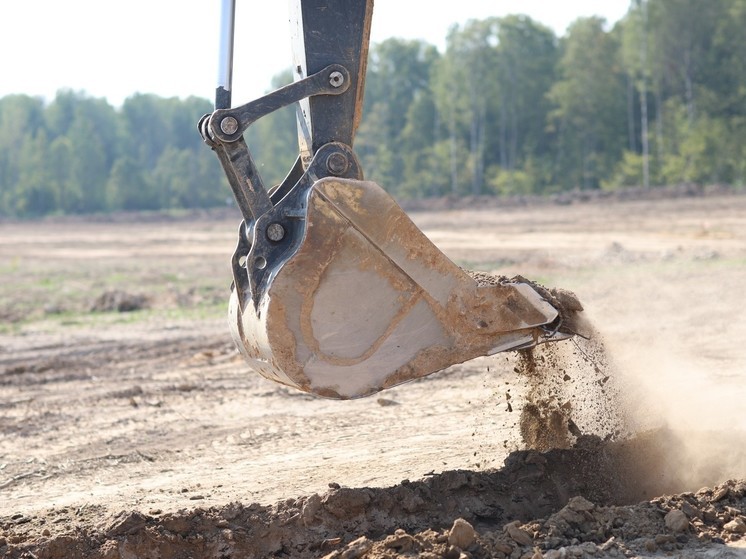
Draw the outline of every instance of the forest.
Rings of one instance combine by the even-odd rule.
[[[473,20],[450,30],[444,52],[422,41],[391,39],[371,46],[367,75],[364,116],[354,144],[366,174],[399,199],[443,196],[548,194],[567,190],[612,189],[628,186],[647,187],[684,183],[745,186],[746,175],[746,0],[632,0],[627,16],[610,29],[602,18],[578,18],[561,38],[543,24],[522,15]],[[80,92],[62,90],[49,102],[23,94],[0,97],[0,217],[32,217],[40,215],[226,206],[232,197],[216,157],[203,143],[195,126],[200,117],[213,109],[210,99],[163,98],[149,94],[133,94],[119,108]],[[298,154],[293,108],[289,107],[257,121],[245,135],[266,183],[280,182]],[[285,85],[290,79],[290,70],[275,77],[273,86]]]

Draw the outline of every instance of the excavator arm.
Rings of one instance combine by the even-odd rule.
[[[524,279],[487,278],[468,273],[452,262],[424,235],[384,189],[365,179],[352,145],[361,113],[373,0],[292,0],[291,7],[295,82],[234,109],[231,104],[232,44],[235,0],[223,0],[221,70],[214,112],[203,117],[198,126],[205,142],[217,153],[243,217],[232,262],[233,282],[229,306],[230,326],[234,341],[252,368],[267,378],[307,392],[331,398],[359,398],[473,358],[572,337],[581,305],[569,291],[551,292]],[[300,155],[283,182],[270,190],[265,186],[242,135],[255,120],[291,103],[296,105]]]

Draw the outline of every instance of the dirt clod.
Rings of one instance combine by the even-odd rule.
[[[454,522],[450,530],[448,537],[448,543],[463,550],[467,549],[476,540],[476,533],[472,525],[462,518],[458,518]]]
[[[91,311],[98,312],[128,312],[145,309],[149,307],[150,302],[147,296],[140,294],[134,294],[119,290],[111,290],[103,293],[95,299],[90,308]]]
[[[746,520],[739,516],[724,525],[724,530],[735,534],[746,534]]]
[[[504,529],[509,538],[519,545],[524,546],[529,546],[533,543],[533,539],[529,533],[521,528],[520,529],[521,522],[515,521],[506,525]]]
[[[680,510],[673,510],[668,512],[664,518],[665,526],[674,533],[686,532],[689,527],[689,521],[685,513]]]

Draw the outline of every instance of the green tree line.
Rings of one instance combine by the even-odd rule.
[[[624,186],[650,186],[684,183],[725,183],[742,187],[746,181],[746,33],[746,0],[632,0],[627,16],[608,31],[602,18],[578,18],[560,39],[550,29],[525,16],[516,15],[469,22],[451,30],[443,55],[426,43],[389,40],[372,49],[366,95],[366,115],[357,138],[357,150],[370,177],[400,196],[507,194],[537,194],[576,189],[612,189]]]
[[[724,183],[741,186],[746,182],[746,10],[746,0],[631,0],[627,16],[610,29],[597,17],[577,19],[562,38],[528,16],[516,15],[472,21],[450,29],[444,53],[424,41],[390,39],[370,48],[364,115],[354,144],[367,176],[398,197],[539,194],[575,189],[611,189],[628,185],[651,186],[680,183]],[[62,90],[50,104],[24,94],[0,97],[0,216],[222,206],[231,196],[215,155],[202,142],[195,128],[200,115],[211,111],[211,101],[196,98],[178,99],[136,94],[118,108],[80,93]],[[246,137],[267,184],[280,181],[297,155],[294,109],[288,108],[259,120],[248,130]],[[281,86],[290,80],[289,72],[277,76],[273,85]]]
[[[24,95],[11,95],[0,98],[0,215],[11,216],[41,215],[51,213],[86,213],[116,210],[143,210],[180,207],[193,208],[224,204],[229,192],[223,184],[222,172],[214,156],[203,143],[196,130],[198,116],[211,110],[211,103],[202,99],[166,99],[151,95],[135,95],[127,99],[119,109],[115,109],[104,100],[69,91],[61,91],[48,106],[40,99]]]

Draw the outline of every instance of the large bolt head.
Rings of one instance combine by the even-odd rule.
[[[338,176],[342,175],[347,171],[349,164],[347,157],[342,153],[338,152],[334,152],[329,155],[326,161],[326,165],[329,172],[334,175]]]
[[[228,116],[223,119],[220,123],[220,127],[223,133],[231,135],[235,133],[238,129],[238,121],[233,116]]]
[[[344,82],[344,76],[340,71],[335,71],[330,74],[329,79],[330,85],[335,88],[340,87]]]
[[[279,223],[271,223],[267,228],[266,232],[268,239],[275,242],[279,242],[284,238],[285,234],[285,230],[283,226]]]

